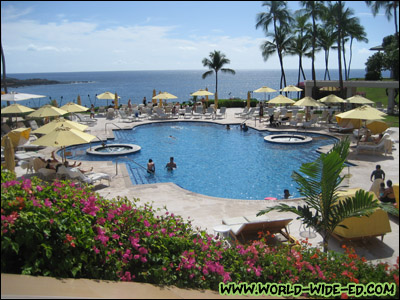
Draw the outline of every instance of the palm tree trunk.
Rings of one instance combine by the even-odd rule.
[[[6,69],[5,58],[3,49],[2,44],[2,42],[0,42],[1,50],[1,59],[3,67],[2,68],[3,76],[2,81],[3,79],[4,92],[7,93],[8,93],[6,79]],[[7,101],[7,106],[10,106],[10,101]],[[10,118],[11,120],[11,117]]]
[[[283,61],[282,53],[280,52],[277,54],[279,55],[279,59],[281,68],[281,74],[284,84],[285,88],[286,86],[286,79],[284,70]],[[281,83],[281,87],[282,89],[282,85]]]
[[[216,70],[215,69],[216,79],[216,94],[218,91],[218,75]]]
[[[314,85],[312,91],[312,97],[315,98],[316,90],[316,82],[315,63],[315,56],[316,30],[315,18],[313,14],[312,18],[313,24],[313,28],[312,47],[312,80],[314,81]]]
[[[299,55],[299,65],[298,74],[298,78],[297,81],[299,85],[301,73],[301,55]]]
[[[345,97],[343,87],[342,67],[341,50],[341,25],[339,20],[338,25],[338,38],[337,42],[338,46],[338,60],[339,76],[340,94],[340,95],[343,99]],[[339,14],[338,19],[341,20],[342,2],[343,1],[338,1],[339,7]]]
[[[395,29],[396,36],[398,43],[398,48],[399,46],[399,39],[398,26],[397,22],[398,24],[397,17],[397,7],[398,3],[397,1],[393,1],[394,3],[393,7],[394,11],[394,15]]]
[[[349,79],[347,77],[347,68],[346,61],[345,50],[345,46],[344,37],[342,40],[342,45],[343,61],[344,68],[345,80]]]
[[[329,54],[329,48],[326,52],[326,69],[328,77],[328,80],[331,80],[329,69],[328,65],[329,63],[329,56],[330,52]]]
[[[352,57],[352,49],[353,37],[351,37],[350,44],[350,55],[348,67],[348,72],[347,70],[348,74],[347,77],[349,80],[350,76],[350,72]]]

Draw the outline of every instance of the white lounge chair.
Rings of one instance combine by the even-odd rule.
[[[255,107],[251,107],[249,111],[246,113],[240,115],[241,118],[248,118],[252,116],[256,109]]]
[[[123,122],[134,122],[136,118],[133,116],[128,116],[125,111],[121,110],[120,109],[119,115],[120,113],[120,121]]]
[[[89,126],[93,126],[97,123],[97,119],[91,118],[87,115],[82,115],[77,113],[74,115],[78,118],[78,122],[82,124],[88,125]]]
[[[211,119],[213,117],[214,113],[214,108],[212,107],[208,107],[206,113],[204,114],[204,118],[207,119]]]
[[[385,153],[385,155],[393,153],[392,152],[392,141],[389,134],[385,133],[379,143],[377,144],[359,144],[356,148],[356,152],[358,155],[359,151],[372,151],[373,153],[378,152]]]
[[[192,108],[190,107],[186,107],[185,110],[184,119],[191,119],[192,117]]]
[[[84,174],[77,168],[67,168],[64,166],[60,166],[57,171],[57,176],[64,176],[68,179],[76,179],[82,182],[89,184],[93,184],[97,181],[101,181],[103,179],[107,180],[110,186],[111,177],[109,174],[103,173],[95,173],[91,172],[91,173]]]
[[[218,114],[218,111],[216,114],[216,118],[221,119],[226,117],[226,107],[221,107]]]
[[[238,112],[234,114],[234,117],[239,117],[243,114],[246,114],[247,113],[249,109],[248,110],[247,105],[243,110],[242,112]]]

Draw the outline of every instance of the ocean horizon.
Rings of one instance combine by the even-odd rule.
[[[111,103],[111,101],[95,99],[97,95],[107,91],[118,94],[120,98],[119,104],[126,104],[130,98],[133,103],[141,104],[144,96],[150,103],[154,88],[157,92],[168,92],[178,97],[174,102],[187,102],[193,98],[189,95],[197,90],[207,88],[211,92],[215,93],[215,74],[203,80],[201,76],[207,69],[201,70],[119,71],[67,72],[39,73],[8,73],[7,77],[22,79],[29,79],[36,78],[61,81],[66,83],[47,85],[24,86],[16,88],[8,88],[8,92],[15,91],[15,92],[36,94],[47,96],[44,98],[27,100],[17,102],[30,107],[37,107],[48,103],[55,98],[60,107],[68,102],[76,102],[79,94],[84,106],[89,107],[92,103],[96,106],[103,106]],[[281,71],[275,69],[263,70],[236,69],[236,75],[218,73],[218,99],[238,98],[247,99],[247,91],[253,91],[263,86],[267,86],[279,91]],[[287,85],[297,85],[298,69],[285,69]],[[279,92],[271,93],[252,93],[252,97],[261,100],[272,98],[277,96]],[[350,78],[364,78],[365,69],[353,69]],[[316,80],[323,80],[325,69],[316,69]],[[330,70],[331,80],[338,80],[338,70]],[[311,70],[305,70],[307,80],[311,80]],[[389,77],[389,72],[384,72],[383,77]]]

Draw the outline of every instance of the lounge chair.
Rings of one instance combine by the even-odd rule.
[[[244,113],[240,114],[241,119],[242,118],[246,118],[246,119],[251,117],[255,111],[256,109],[255,107],[251,107],[250,110],[249,109],[247,113]]]
[[[244,111],[240,112],[234,113],[234,117],[239,117],[243,114],[246,114],[247,113],[249,109],[248,110],[247,106],[242,110]]]
[[[36,120],[29,120],[28,122],[31,129],[33,131],[39,128],[38,124],[37,124]]]
[[[330,132],[347,133],[352,133],[355,128],[354,127],[353,123],[350,121],[349,121],[342,126],[338,126],[330,127],[329,130]]]
[[[221,107],[218,114],[218,111],[216,114],[216,118],[221,119],[226,117],[226,107]]]
[[[76,179],[83,183],[92,184],[103,179],[107,180],[110,186],[111,177],[109,174],[103,173],[95,173],[91,172],[91,173],[84,174],[77,168],[67,168],[64,166],[60,166],[57,171],[58,177],[63,176],[64,176],[68,179]]]
[[[73,114],[78,118],[78,122],[82,124],[88,125],[89,126],[93,126],[97,123],[97,119],[91,118],[87,115],[83,115],[76,113],[77,114]]]
[[[196,119],[201,119],[203,115],[203,108],[202,106],[198,106],[197,105],[196,110],[197,111],[193,112],[193,118]]]
[[[385,153],[385,155],[393,153],[392,152],[392,141],[389,135],[390,134],[384,134],[381,140],[380,140],[378,144],[360,144],[356,147],[356,151],[357,155],[360,151],[372,151],[373,153],[378,152]]]
[[[290,242],[295,242],[295,239],[288,233],[287,226],[293,219],[286,219],[270,220],[265,216],[257,217],[240,217],[229,219],[223,219],[222,223],[230,228],[230,235],[236,240],[241,239],[242,243],[250,239],[258,236],[258,232],[262,231],[264,232],[268,232],[272,234],[279,233],[284,237]]]
[[[38,171],[39,175],[39,179],[40,178],[47,181],[55,179],[56,175],[56,171],[53,169],[44,168],[40,168]]]
[[[340,241],[350,240],[354,240],[362,238],[371,237],[381,236],[382,241],[385,234],[391,231],[388,214],[383,209],[377,208],[368,218],[367,216],[357,217],[353,217],[347,218],[337,226],[331,235]],[[339,200],[340,201],[355,194],[355,193],[358,189],[351,189],[346,191],[338,192]],[[374,199],[377,199],[376,195],[372,192],[370,193],[374,195]],[[341,227],[340,225],[344,225],[348,228]]]
[[[303,127],[306,128],[310,128],[312,125],[317,124],[318,119],[318,115],[315,115],[315,114],[311,117],[310,121],[303,122]]]
[[[211,119],[213,117],[214,113],[214,109],[212,107],[208,107],[206,113],[204,114],[204,118],[207,119]]]
[[[192,108],[190,107],[186,107],[185,110],[184,119],[191,119],[192,115]]]
[[[96,117],[105,117],[106,113],[105,107],[104,106],[100,106],[96,115]]]
[[[128,116],[125,111],[120,110],[119,112],[120,116],[120,121],[123,122],[134,122],[136,118],[133,116]]]

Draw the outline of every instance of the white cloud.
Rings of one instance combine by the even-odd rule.
[[[31,13],[32,11],[33,13],[33,9],[32,7],[28,7],[22,10],[19,10],[12,5],[9,5],[1,9],[1,17],[5,19],[5,20],[9,20],[18,19]]]

